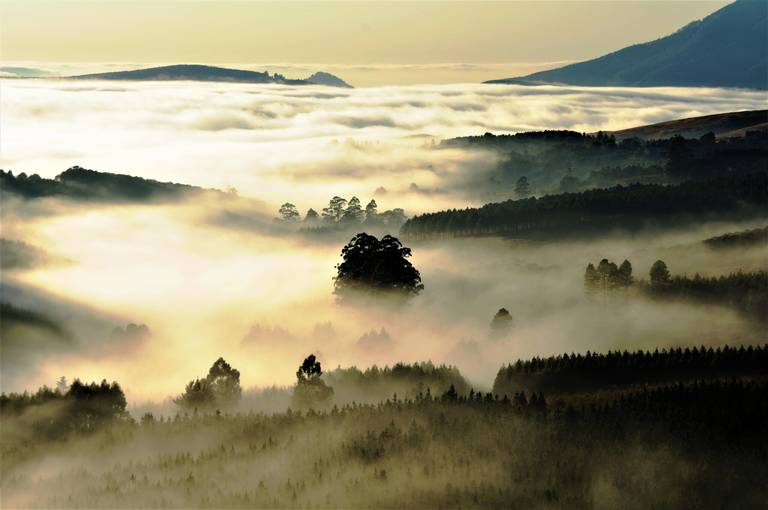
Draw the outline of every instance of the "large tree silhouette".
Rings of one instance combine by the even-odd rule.
[[[419,271],[406,259],[411,256],[411,249],[406,247],[395,237],[386,234],[380,241],[374,236],[364,233],[359,233],[341,250],[343,262],[336,266],[337,270],[334,293],[343,299],[361,291],[370,291],[407,297],[417,295],[423,288]]]

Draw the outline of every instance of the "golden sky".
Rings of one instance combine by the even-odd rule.
[[[279,2],[183,0],[167,1],[0,0],[0,40],[3,63],[26,62],[171,63],[240,63],[254,66],[284,63],[303,63],[318,69],[324,65],[350,66],[358,82],[385,83],[473,81],[535,71],[552,63],[590,58],[630,44],[650,40],[667,34],[696,19],[704,17],[727,3],[722,1],[651,1],[379,2]],[[377,64],[417,65],[442,64],[474,64],[467,66],[375,69],[376,78],[365,78],[366,66]]]

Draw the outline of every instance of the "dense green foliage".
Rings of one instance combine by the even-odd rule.
[[[768,376],[768,345],[733,348],[727,346],[720,348],[702,347],[666,349],[650,351],[610,351],[606,354],[593,353],[562,355],[526,360],[519,360],[500,369],[496,377],[493,388],[494,394],[511,395],[518,390],[542,391],[546,394],[564,394],[650,384],[665,384],[690,380],[753,376]]]
[[[447,236],[505,235],[519,237],[571,236],[577,234],[604,234],[611,231],[631,231],[653,226],[665,228],[711,219],[744,218],[768,214],[768,173],[758,173],[749,175],[724,177],[706,181],[690,181],[670,186],[638,184],[555,195],[489,204],[480,207],[423,214],[410,219],[402,226],[401,233],[411,238]]]
[[[351,298],[362,292],[404,297],[416,296],[423,288],[419,271],[407,260],[411,255],[411,249],[406,247],[395,237],[388,235],[383,236],[380,240],[373,236],[365,233],[359,233],[342,249],[341,254],[343,261],[337,265],[337,275],[334,279],[335,294],[341,298]]]

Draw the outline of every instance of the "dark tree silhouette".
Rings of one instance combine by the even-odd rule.
[[[670,281],[670,273],[668,269],[666,264],[661,260],[657,260],[652,266],[650,270],[650,279],[652,288],[660,288],[666,286]]]
[[[237,404],[241,396],[242,390],[240,384],[240,372],[229,365],[221,356],[211,367],[207,376],[203,379],[196,379],[188,383],[185,388],[185,392],[174,400],[177,405],[191,409],[209,410],[215,408],[230,408]]]
[[[341,250],[343,262],[337,265],[337,275],[334,279],[335,285],[334,293],[343,299],[358,291],[378,292],[408,297],[416,295],[424,288],[419,271],[406,259],[411,256],[411,248],[404,247],[397,238],[386,234],[381,240],[365,233],[359,233]]]
[[[625,259],[619,267],[616,274],[616,280],[617,286],[625,288],[631,286],[634,280],[632,274],[632,266],[630,262]]]
[[[296,373],[297,383],[294,389],[293,398],[294,405],[300,408],[322,407],[328,403],[333,395],[333,389],[322,380],[322,372],[321,363],[317,361],[314,354],[310,354],[302,363]]]

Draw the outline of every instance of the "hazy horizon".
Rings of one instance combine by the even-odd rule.
[[[311,69],[336,73],[355,86],[449,83],[468,83],[527,74],[571,62],[593,58],[628,45],[650,41],[669,34],[727,4],[722,1],[661,1],[583,2],[561,1],[473,2],[205,2],[152,2],[152,16],[145,16],[146,2],[17,1],[5,0],[1,3],[3,64],[46,63],[65,68],[102,70],[119,64],[197,63],[215,65],[240,63],[247,69],[278,71],[294,78]],[[214,37],[211,26],[223,27]],[[27,24],[34,20],[34,30]],[[76,34],[68,29],[77,26]]]

